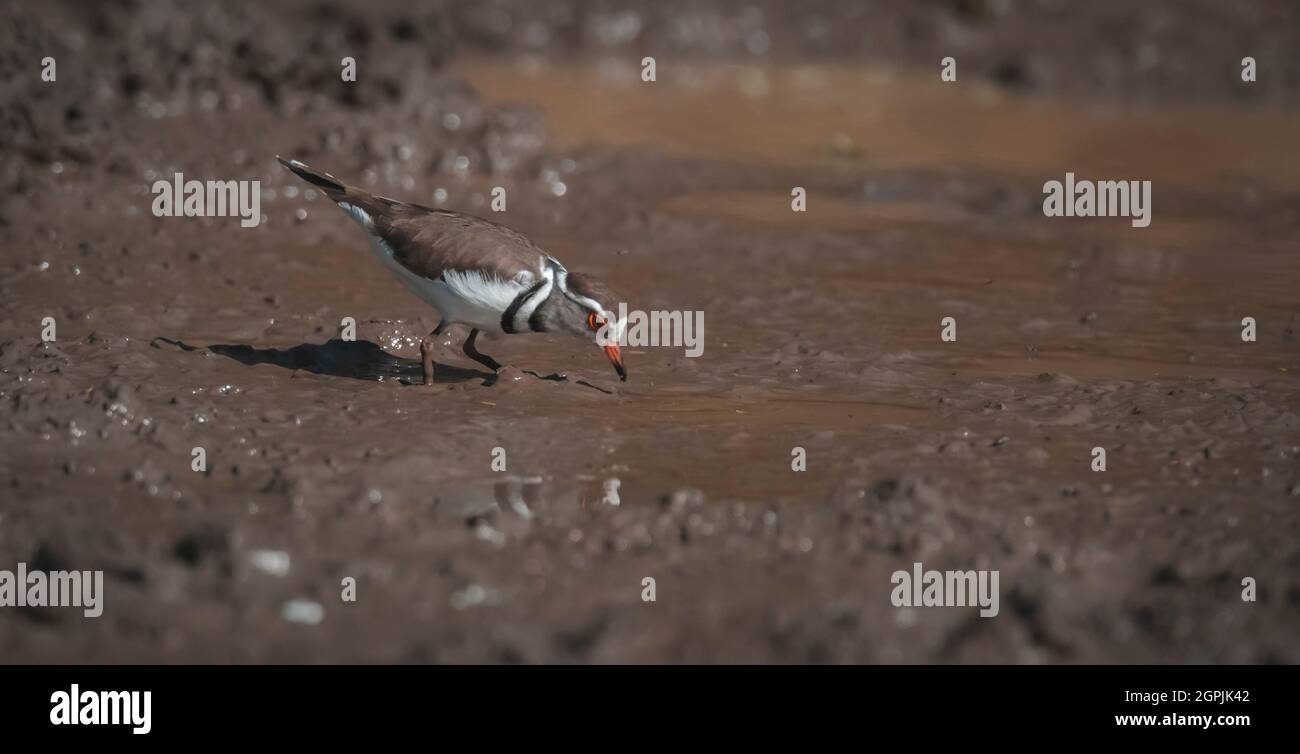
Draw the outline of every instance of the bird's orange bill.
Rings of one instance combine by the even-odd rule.
[[[621,381],[627,381],[627,376],[626,370],[623,364],[619,346],[615,345],[603,346],[604,351],[620,377]]]

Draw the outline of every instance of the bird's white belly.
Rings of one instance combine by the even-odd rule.
[[[506,281],[487,276],[476,270],[459,271],[445,270],[440,279],[435,280],[419,276],[402,266],[396,259],[394,249],[375,233],[372,219],[363,209],[341,201],[338,205],[366,231],[373,251],[380,262],[394,273],[403,284],[420,298],[438,310],[445,324],[463,324],[492,333],[502,333],[501,318],[519,293],[528,288],[532,281],[531,277]]]
[[[371,236],[373,250],[382,263],[396,275],[401,282],[419,298],[438,310],[444,321],[449,324],[459,323],[492,333],[501,332],[501,316],[516,294],[518,287],[495,281],[483,281],[467,275],[453,276],[451,282],[442,279],[434,280],[416,275],[397,262],[391,248],[379,238]]]

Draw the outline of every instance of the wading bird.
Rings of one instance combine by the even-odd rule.
[[[438,310],[442,318],[436,328],[420,342],[425,385],[432,385],[434,340],[454,323],[472,328],[462,347],[466,355],[496,372],[502,365],[476,349],[475,342],[480,330],[496,333],[565,332],[588,339],[601,346],[622,381],[627,379],[615,332],[618,298],[603,284],[589,276],[571,271],[520,233],[478,217],[384,198],[344,183],[301,162],[277,157],[281,164],[330,198],[365,230],[376,256],[417,296]]]

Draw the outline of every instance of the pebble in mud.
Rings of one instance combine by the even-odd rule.
[[[280,424],[288,422],[292,419],[296,419],[296,417],[292,417],[288,412],[282,409],[274,408],[265,410],[261,413],[260,417],[263,422],[273,424]]]
[[[324,610],[322,605],[314,600],[299,598],[285,602],[281,609],[281,616],[286,622],[307,625],[319,625],[324,619]]]

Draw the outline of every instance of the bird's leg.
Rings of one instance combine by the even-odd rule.
[[[443,321],[428,335],[421,340],[420,347],[424,379],[424,383],[427,387],[433,384],[434,369],[433,354],[437,338],[441,335],[445,328],[445,321]]]
[[[425,337],[421,340],[420,347],[423,370],[424,385],[428,386],[433,384],[433,377],[434,369],[433,354],[434,336],[430,335]]]
[[[475,348],[475,343],[479,330],[473,328],[463,345],[463,352],[470,358],[495,372],[501,369],[503,366],[491,357],[481,353]]]

